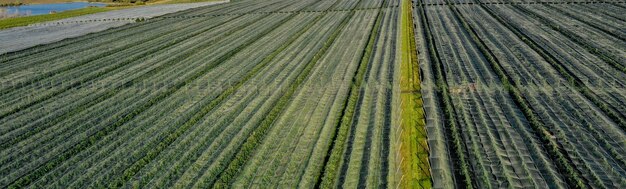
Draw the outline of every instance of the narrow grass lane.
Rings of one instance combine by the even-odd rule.
[[[401,144],[401,161],[402,176],[400,184],[401,188],[431,188],[432,185],[430,173],[430,168],[428,160],[428,148],[422,97],[420,91],[420,74],[414,37],[414,30],[411,7],[411,1],[406,0],[402,2],[401,17],[401,70],[401,76],[400,80],[401,90],[401,132],[400,136]]]

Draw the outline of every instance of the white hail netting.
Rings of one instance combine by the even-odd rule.
[[[419,19],[417,9],[413,9],[415,28],[415,34],[419,60],[421,83],[421,90],[426,122],[426,129],[428,141],[430,170],[433,181],[433,188],[454,188],[454,180],[452,170],[452,163],[449,156],[450,152],[446,143],[446,139],[444,135],[445,129],[442,121],[444,118],[439,105],[436,95],[436,89],[433,72],[431,68],[432,64],[429,60],[427,48],[424,45],[423,39],[425,39],[421,30],[422,25]]]

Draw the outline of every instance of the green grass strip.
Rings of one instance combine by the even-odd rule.
[[[427,140],[426,125],[424,114],[423,103],[420,91],[420,72],[417,57],[417,51],[415,41],[411,0],[403,0],[401,12],[401,58],[400,66],[401,74],[400,78],[401,98],[401,129],[403,131],[399,137],[401,142],[400,151],[402,158],[401,162],[397,162],[401,167],[402,172],[400,184],[400,188],[432,188],[432,179],[430,174],[429,153]]]

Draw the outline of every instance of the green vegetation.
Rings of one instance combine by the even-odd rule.
[[[624,8],[610,3],[550,3],[448,0],[438,1],[381,0],[273,1],[243,0],[231,3],[194,8],[146,20],[139,18],[130,24],[0,55],[0,188],[426,188],[626,188],[626,136],[624,124],[626,117],[626,75],[623,60],[626,50],[617,24],[623,16],[609,13]],[[44,21],[82,10],[22,19]],[[160,3],[196,2],[192,0],[171,0]],[[95,12],[112,8],[88,8]],[[146,1],[133,1],[132,6]]]
[[[324,173],[320,187],[323,188],[335,188],[337,185],[337,179],[340,172],[340,164],[344,154],[345,146],[348,140],[349,132],[353,123],[354,116],[358,102],[358,99],[361,98],[359,91],[361,87],[369,61],[372,55],[372,51],[375,40],[380,28],[380,24],[382,17],[382,11],[379,11],[375,24],[371,29],[368,42],[366,48],[363,52],[362,57],[355,75],[352,80],[353,82],[350,89],[343,114],[339,121],[339,124],[332,144],[330,153],[328,156],[328,160],[324,168]],[[355,13],[353,11],[347,18],[352,17]]]
[[[622,51],[610,51],[624,48],[614,40],[621,38],[610,23],[616,21],[613,17],[605,15],[577,16],[571,12],[593,14],[578,9],[604,9],[614,6],[600,3],[593,5],[571,5],[563,2],[549,3],[563,5],[545,5],[532,2],[506,2],[511,6],[491,6],[502,3],[489,0],[470,2],[446,0],[445,3],[431,4],[417,1],[419,14],[415,21],[423,30],[418,33],[422,54],[419,59],[424,66],[426,80],[436,80],[437,84],[432,86],[426,85],[425,91],[436,90],[438,106],[445,117],[441,128],[429,129],[429,139],[445,135],[450,151],[442,147],[431,149],[431,161],[439,161],[441,157],[451,156],[452,167],[445,164],[431,164],[434,175],[438,169],[454,170],[456,183],[449,180],[444,183],[437,179],[433,179],[434,186],[453,185],[462,188],[495,188],[518,187],[561,188],[624,188],[623,174],[626,166],[623,160],[623,111],[626,97],[623,92],[614,92],[609,88],[623,85],[617,81],[626,78],[617,61]],[[425,113],[436,119],[437,111]],[[530,175],[536,173],[541,175],[522,178],[518,175]]]
[[[557,142],[550,138],[549,132],[547,130],[545,125],[535,116],[536,114],[530,107],[520,92],[515,83],[511,83],[511,80],[506,72],[502,68],[500,64],[497,60],[491,53],[482,40],[476,35],[476,31],[468,24],[466,20],[456,7],[450,6],[454,13],[462,24],[463,28],[467,30],[479,49],[484,55],[489,62],[491,67],[501,80],[504,89],[508,91],[530,122],[531,126],[539,136],[542,142],[547,146],[549,154],[553,156],[553,159],[556,159],[557,166],[564,172],[568,182],[573,184],[572,186],[576,188],[585,188],[584,183],[577,173],[573,168],[573,165],[569,164],[562,153],[559,149],[560,148]]]
[[[401,74],[400,82],[401,96],[401,148],[402,162],[401,166],[402,170],[402,175],[401,188],[432,188],[430,172],[430,167],[428,159],[429,152],[427,138],[425,117],[420,89],[421,82],[415,41],[411,1],[406,0],[402,2],[401,27],[401,39],[400,41],[402,45],[400,50],[402,59],[400,68]]]
[[[244,188],[252,186],[267,188],[326,187],[344,186],[348,188],[392,186],[397,162],[389,161],[395,153],[390,150],[395,120],[391,119],[392,109],[400,105],[392,99],[400,97],[388,86],[399,87],[395,73],[399,73],[396,55],[399,10],[394,1],[361,0],[357,1],[266,1],[210,6],[173,13],[170,17],[134,23],[100,32],[0,55],[0,78],[15,78],[14,83],[0,86],[0,123],[4,124],[0,131],[0,188],[40,187],[73,188],[186,188]],[[246,14],[260,11],[269,12],[265,14]],[[24,94],[33,94],[26,98],[19,98]]]
[[[0,2],[0,7],[14,6],[18,6],[23,5],[25,4],[21,2],[10,2],[4,3]]]
[[[57,20],[84,15],[113,10],[115,10],[111,8],[101,7],[89,7],[81,9],[72,10],[51,14],[30,16],[11,18],[4,19],[0,19],[0,29],[10,28],[13,27],[26,26],[32,24],[44,22]]]

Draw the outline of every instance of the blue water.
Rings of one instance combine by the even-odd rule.
[[[23,5],[21,6],[6,7],[2,7],[8,10],[6,11],[10,14],[31,15],[35,15],[48,14],[53,11],[58,12],[69,10],[78,9],[88,7],[90,6],[103,7],[107,5],[100,3],[78,2],[70,2],[66,3],[42,4]]]

